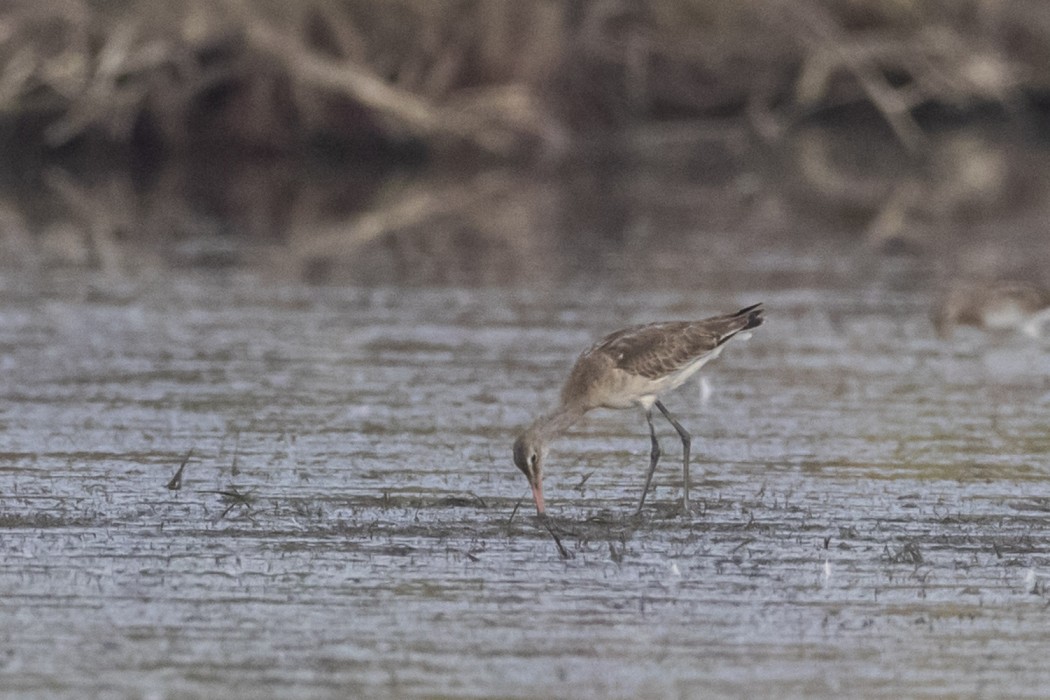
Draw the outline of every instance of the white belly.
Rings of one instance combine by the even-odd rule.
[[[1005,300],[997,303],[988,305],[982,312],[982,321],[985,327],[994,330],[1005,330],[1019,327],[1028,319],[1029,315],[1015,300]]]

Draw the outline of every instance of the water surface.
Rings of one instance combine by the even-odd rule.
[[[0,279],[0,681],[4,694],[28,696],[456,697],[1041,696],[1050,683],[1045,657],[1050,639],[1050,489],[1046,419],[1050,396],[1050,352],[1043,342],[962,330],[951,342],[936,339],[928,319],[942,263],[936,256],[879,254],[857,239],[642,226],[628,240],[593,239],[580,249],[542,238],[522,260],[514,247],[489,250],[514,277],[311,285],[274,273],[275,265],[202,271],[193,267],[124,274],[67,266],[5,266]],[[551,447],[546,486],[549,510],[568,559],[532,513],[526,482],[509,460],[513,435],[552,402],[576,354],[603,333],[637,321],[710,316],[760,301],[766,303],[768,322],[705,369],[710,397],[693,381],[665,400],[694,435],[693,515],[681,516],[680,444],[670,426],[660,425],[665,456],[642,517],[631,517],[644,477],[650,443],[640,411],[596,412]],[[1004,247],[1003,260],[1023,259],[1032,249]],[[458,255],[445,263],[467,271],[472,261]],[[181,489],[166,488],[184,460]]]

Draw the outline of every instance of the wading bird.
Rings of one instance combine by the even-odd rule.
[[[542,515],[545,509],[542,482],[548,441],[562,433],[589,411],[596,408],[625,408],[638,405],[644,410],[651,437],[650,464],[638,509],[640,513],[661,453],[652,419],[652,406],[656,407],[676,430],[683,443],[683,511],[689,511],[689,468],[691,436],[659,400],[661,395],[678,387],[709,361],[717,357],[729,339],[762,324],[764,310],[760,303],[733,313],[697,321],[660,322],[629,327],[609,334],[579,356],[562,390],[560,405],[552,412],[536,419],[516,440],[513,451],[515,465],[527,476],[538,513]]]
[[[969,325],[991,331],[1002,330],[1017,330],[1036,338],[1040,338],[1043,326],[1050,320],[1050,290],[1024,281],[999,281],[988,283],[978,283],[954,287],[941,299],[934,311],[933,319],[938,335],[943,338],[949,338],[956,325]]]

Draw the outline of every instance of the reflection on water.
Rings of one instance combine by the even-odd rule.
[[[116,175],[93,183],[55,173],[47,177],[64,213],[5,204],[0,296],[0,665],[0,689],[23,695],[174,695],[634,697],[1029,694],[1050,684],[1045,664],[1050,530],[1045,417],[1050,396],[1050,348],[1030,338],[960,329],[951,342],[937,339],[928,312],[944,273],[972,259],[1005,274],[1047,262],[1021,212],[993,238],[986,219],[904,255],[881,255],[858,235],[805,230],[780,192],[695,181],[696,206],[655,206],[648,194],[665,186],[655,177],[486,174],[425,188],[376,182],[370,196],[333,177],[305,195],[287,172],[268,171],[238,198],[199,186],[194,200],[163,178],[139,191]],[[550,402],[575,355],[601,333],[636,321],[708,315],[765,301],[769,322],[706,369],[713,391],[705,403],[695,382],[667,398],[668,407],[694,432],[696,516],[676,516],[681,486],[674,433],[662,434],[666,456],[643,518],[631,520],[650,450],[643,421],[633,412],[598,412],[551,447],[546,497],[568,560],[520,502],[529,492],[508,451],[515,432]],[[192,447],[179,490],[167,486]]]
[[[78,267],[100,271],[110,277],[173,267],[250,268],[280,280],[366,284],[460,284],[553,283],[579,273],[630,272],[637,257],[676,257],[666,231],[722,232],[721,249],[732,249],[742,235],[861,241],[874,253],[900,251],[934,261],[941,285],[957,276],[1040,275],[1025,246],[1045,247],[1042,229],[1050,199],[1046,149],[1010,138],[992,138],[973,131],[939,136],[925,160],[909,165],[891,148],[871,147],[854,133],[825,128],[803,132],[773,156],[737,142],[723,153],[712,145],[709,170],[696,160],[615,148],[603,159],[544,171],[486,170],[471,173],[348,171],[295,162],[210,160],[173,163],[157,171],[119,169],[80,175],[52,166],[0,194],[0,242],[5,263],[18,268]]]

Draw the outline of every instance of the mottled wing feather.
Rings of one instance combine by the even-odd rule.
[[[633,327],[618,332],[604,339],[596,349],[610,358],[615,367],[646,378],[655,379],[673,373],[695,359],[714,350],[718,344],[718,336],[687,322],[666,322]]]
[[[673,321],[634,326],[617,331],[601,339],[579,356],[562,390],[562,401],[566,406],[576,401],[589,408],[603,403],[592,403],[592,391],[606,383],[619,381],[610,371],[618,370],[653,380],[658,380],[676,372],[713,351],[740,331],[756,327],[763,322],[761,303],[734,313],[698,321]]]
[[[627,328],[609,335],[598,342],[591,352],[599,352],[608,356],[617,368],[650,379],[656,379],[675,372],[696,360],[712,352],[720,345],[744,328],[753,327],[761,323],[760,313],[755,306],[739,312],[698,321],[660,322]]]

